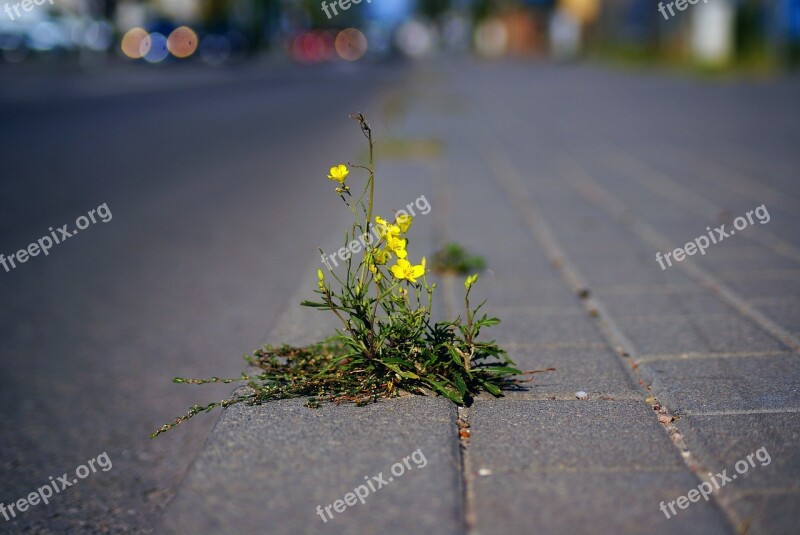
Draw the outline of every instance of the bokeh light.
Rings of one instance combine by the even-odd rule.
[[[315,31],[313,32],[305,32],[299,35],[292,41],[290,53],[295,60],[305,63],[313,63],[330,60],[333,55],[333,39],[326,31]]]
[[[507,29],[504,23],[498,19],[490,19],[481,23],[477,28],[475,32],[475,47],[477,52],[481,55],[488,58],[493,58],[498,57],[504,54],[508,46],[509,37]]]
[[[151,63],[157,63],[163,61],[169,54],[166,37],[162,34],[157,32],[154,32],[149,35],[150,44],[148,52],[144,56],[145,60]]]
[[[420,21],[416,20],[410,20],[403,23],[398,29],[396,35],[396,43],[398,48],[409,57],[416,58],[421,58],[431,53],[435,45],[436,41],[435,28]]]
[[[181,26],[171,32],[167,40],[167,48],[172,55],[178,58],[185,58],[191,56],[196,51],[198,44],[198,38],[195,32],[190,28],[186,26]]]
[[[349,61],[355,61],[361,58],[366,52],[368,44],[365,36],[362,32],[355,28],[348,28],[339,32],[335,40],[335,48],[338,55],[343,59]]]
[[[149,52],[151,44],[151,40],[147,31],[139,27],[135,27],[126,32],[121,42],[121,49],[124,55],[132,59],[138,59],[143,57]]]

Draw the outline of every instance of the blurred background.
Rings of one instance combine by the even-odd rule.
[[[0,62],[7,64],[29,63],[70,64],[90,69],[125,61],[151,65],[168,65],[186,61],[213,66],[255,58],[286,59],[302,63],[432,57],[437,55],[474,53],[491,59],[510,55],[553,58],[566,61],[583,57],[717,69],[744,68],[772,70],[796,66],[800,57],[800,0],[702,0],[668,19],[657,10],[654,0],[364,0],[345,9],[323,9],[321,0],[56,0],[14,11],[14,2],[4,2],[0,23]]]

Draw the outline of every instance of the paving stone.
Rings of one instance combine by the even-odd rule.
[[[508,397],[523,396],[573,398],[576,391],[586,391],[591,399],[597,399],[602,396],[618,399],[642,398],[641,393],[623,368],[617,356],[609,349],[601,345],[595,348],[566,347],[560,348],[543,348],[519,346],[514,345],[506,349],[521,370],[534,370],[555,367],[556,371],[533,375],[533,382],[524,385],[522,391],[506,393]]]
[[[695,257],[701,266],[717,274],[726,273],[744,272],[756,270],[769,270],[781,268],[788,269],[797,267],[796,262],[788,258],[780,256],[763,246],[757,245],[748,245],[754,242],[745,242],[744,246],[724,243],[708,249],[705,256]]]
[[[782,535],[800,532],[800,516],[798,516],[798,503],[800,503],[800,491],[787,491],[778,494],[758,493],[739,497],[733,500],[732,505],[742,519],[740,532],[747,528],[747,533],[757,533],[767,535]]]
[[[710,351],[717,352],[778,351],[788,349],[785,345],[754,322],[738,314],[730,313],[726,314],[697,314],[687,315],[694,327],[707,342]]]
[[[614,316],[616,323],[634,345],[641,356],[707,352],[748,352],[786,350],[785,346],[755,324],[734,314],[694,314],[690,315]]]
[[[493,271],[482,274],[472,293],[472,300],[477,304],[488,298],[488,304],[494,304],[506,306],[573,306],[579,303],[578,298],[560,278],[553,276],[548,278],[538,277],[533,272],[528,276],[510,273],[498,273]]]
[[[470,409],[470,422],[472,434],[470,450],[473,468],[485,467],[496,471],[531,470],[545,471],[562,470],[591,470],[597,468],[627,470],[648,470],[655,466],[661,469],[685,470],[685,465],[663,429],[658,422],[653,410],[643,401],[566,401],[502,399],[487,401],[477,399]]]
[[[754,282],[770,280],[785,281],[793,281],[800,280],[800,270],[793,266],[789,268],[785,267],[773,266],[770,268],[765,268],[749,270],[721,270],[717,275],[725,281],[739,281]]]
[[[595,286],[629,283],[638,283],[655,285],[667,283],[685,283],[693,281],[680,268],[672,267],[662,271],[656,262],[652,260],[652,265],[639,263],[635,264],[631,262],[620,262],[612,258],[604,262],[599,261],[597,257],[577,258],[573,257],[574,263],[585,276],[590,287]]]
[[[800,280],[770,280],[752,281],[732,280],[725,283],[740,295],[746,298],[760,298],[771,297],[800,296]]]
[[[194,534],[239,533],[460,533],[462,529],[461,483],[455,406],[442,398],[425,398],[416,396],[387,401],[363,407],[324,405],[318,409],[304,408],[301,400],[279,401],[256,407],[237,405],[226,410],[164,515],[162,532]],[[333,503],[365,482],[365,476],[377,476],[381,471],[388,485],[369,494],[365,501],[348,507],[324,523],[315,508]],[[411,468],[399,477],[390,473],[394,465],[418,450],[428,463],[409,460]]]
[[[800,361],[797,355],[777,356],[710,358],[653,362],[642,365],[640,369],[647,369],[652,375],[652,390],[675,414],[699,413],[738,410],[780,409],[800,409]]]
[[[760,413],[702,416],[686,416],[678,420],[677,424],[693,454],[706,466],[717,473],[727,468],[728,475],[736,474],[735,464],[760,449],[766,448],[753,458],[754,468],[750,462],[747,469],[740,464],[741,473],[736,481],[726,484],[726,490],[737,493],[774,488],[795,488],[800,494],[800,450],[797,446],[800,441],[800,412],[786,413]]]
[[[800,302],[797,303],[791,303],[764,305],[758,305],[755,307],[762,312],[773,321],[789,332],[800,338]]]
[[[697,285],[696,292],[681,291],[673,293],[661,291],[645,291],[624,293],[606,292],[603,287],[596,289],[597,297],[606,307],[613,317],[649,315],[694,314],[730,314],[735,311],[728,305],[702,287]]]
[[[501,323],[488,329],[486,334],[500,343],[507,342],[544,344],[562,342],[579,342],[588,343],[605,341],[601,333],[592,318],[578,306],[563,309],[567,314],[539,314],[534,310],[519,309],[512,312],[507,312],[499,308],[497,316],[501,318]],[[491,308],[487,308],[486,313],[490,316],[495,316]]]
[[[659,508],[660,502],[672,500],[696,487],[698,482],[692,475],[682,472],[599,472],[574,472],[501,473],[476,478],[473,483],[477,533],[488,534],[501,532],[505,534],[585,534],[608,533],[637,535],[642,533],[655,534],[730,534],[731,530],[724,516],[713,502],[697,502],[668,520]]]

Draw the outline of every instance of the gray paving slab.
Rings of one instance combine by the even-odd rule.
[[[800,302],[796,303],[772,304],[762,304],[756,305],[756,308],[763,312],[769,318],[788,331],[796,336],[800,336]]]
[[[668,520],[659,508],[660,502],[672,500],[697,486],[697,480],[689,474],[678,472],[573,472],[504,473],[478,478],[473,482],[475,503],[479,504],[475,533],[483,535],[498,533],[501,525],[503,534],[588,534],[607,533],[636,535],[643,534],[730,534],[731,530],[723,514],[713,502],[697,502]]]
[[[549,278],[536,277],[535,274],[527,276],[516,273],[499,273],[491,271],[482,274],[473,291],[474,300],[476,304],[485,299],[489,299],[489,304],[496,304],[506,306],[574,306],[578,301],[577,296],[564,284],[562,280],[553,276]]]
[[[719,412],[723,411],[800,409],[800,362],[797,355],[769,355],[748,357],[710,358],[687,360],[666,360],[647,363],[639,367],[651,374],[653,392],[676,414]]]
[[[795,281],[800,279],[800,270],[797,264],[789,267],[776,264],[767,268],[731,270],[732,269],[723,269],[719,271],[720,278],[727,281],[750,281],[773,280],[782,280]]]
[[[587,255],[572,257],[573,253],[576,247],[567,242],[564,246],[568,254],[585,275],[590,285],[609,285],[625,283],[640,283],[654,285],[668,283],[687,283],[693,281],[679,269],[673,267],[662,271],[655,260],[655,251],[645,259],[638,258],[638,263],[627,261],[620,262],[618,258],[611,257],[604,261],[595,256]]]
[[[463,524],[459,457],[455,405],[441,398],[406,397],[364,407],[325,405],[318,409],[305,408],[300,400],[288,400],[252,407],[237,405],[226,410],[165,514],[160,532],[179,534],[258,533],[294,534],[301,533],[461,533]],[[361,503],[346,495],[369,480],[377,487]],[[323,509],[334,503],[333,518],[327,517]],[[421,452],[408,461],[409,469],[401,463],[415,452]],[[379,488],[379,474],[383,474],[384,488]],[[322,516],[318,514],[317,506],[323,507]]]
[[[724,244],[724,243],[714,249],[708,249],[705,256],[698,257],[694,254],[694,259],[704,267],[716,272],[738,272],[779,268],[790,269],[797,267],[797,263],[790,259],[778,255],[763,246],[753,245]]]
[[[487,332],[500,343],[504,342],[545,344],[563,342],[579,342],[588,343],[605,341],[600,331],[591,317],[576,304],[571,307],[562,309],[564,313],[552,314],[544,314],[538,313],[533,309],[529,311],[521,308],[511,312],[498,313],[501,317],[501,324],[491,327]],[[493,315],[491,308],[487,308],[486,312],[489,316]]]
[[[596,347],[531,347],[512,345],[506,349],[521,370],[534,370],[555,367],[555,371],[533,376],[534,381],[523,385],[524,390],[506,393],[508,397],[530,396],[543,399],[553,397],[560,399],[573,399],[576,391],[585,391],[591,400],[606,397],[617,399],[641,399],[641,393],[621,364],[619,358],[608,348],[601,344]]]
[[[788,350],[784,345],[752,322],[738,315],[730,314],[702,314],[683,315],[677,314],[663,315],[615,316],[616,322],[633,344],[641,356],[701,352],[747,352]]]
[[[741,472],[734,483],[726,484],[725,490],[733,494],[738,494],[761,490],[793,489],[800,494],[800,450],[797,446],[800,439],[800,412],[774,413],[773,412],[706,416],[690,415],[681,418],[675,423],[690,445],[692,453],[707,467],[717,473],[725,469],[731,474],[737,474],[736,463],[745,460],[738,468]],[[746,461],[747,457],[754,453],[752,462]]]
[[[694,291],[687,291],[671,292],[657,291],[657,287],[651,287],[649,292],[646,288],[636,292],[621,293],[604,291],[604,287],[595,288],[596,294],[607,309],[614,317],[650,315],[691,314],[729,314],[733,312],[732,308],[701,286],[697,285]]]
[[[738,515],[741,519],[738,527],[742,532],[746,529],[748,533],[758,533],[766,535],[782,535],[800,532],[800,521],[797,511],[800,500],[800,491],[788,491],[774,494],[755,494],[737,497],[732,501],[732,505],[737,511]]]
[[[686,467],[657,420],[655,413],[644,401],[556,400],[518,400],[510,399],[488,401],[477,400],[470,409],[470,420],[472,436],[469,450],[473,467],[477,469],[483,467],[498,471],[541,471],[611,469],[629,471],[654,469],[684,471]]]
[[[783,297],[789,295],[796,296],[800,296],[800,280],[758,280],[760,281],[748,280],[744,281],[737,279],[726,282],[730,287],[746,298]]]

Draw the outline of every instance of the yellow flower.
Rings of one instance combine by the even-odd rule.
[[[405,214],[401,214],[396,216],[395,222],[398,227],[402,233],[406,233],[411,224],[413,219],[411,215]]]
[[[378,231],[378,235],[382,238],[386,237],[387,235],[397,237],[400,233],[400,228],[396,225],[389,224],[386,220],[376,215],[375,220]]]
[[[343,184],[345,180],[349,173],[348,169],[343,163],[338,165],[330,168],[330,172],[327,176],[329,179]]]
[[[387,235],[386,250],[387,252],[395,254],[400,259],[406,258],[407,254],[406,249],[406,240],[395,237],[391,235]]]
[[[417,279],[425,273],[425,267],[426,261],[424,256],[420,265],[412,266],[406,259],[398,259],[396,264],[390,267],[392,274],[398,279],[402,280],[404,279],[409,281],[415,283]]]
[[[466,289],[469,290],[473,284],[477,281],[478,277],[478,274],[473,274],[475,275],[468,276],[466,279],[464,284]]]

